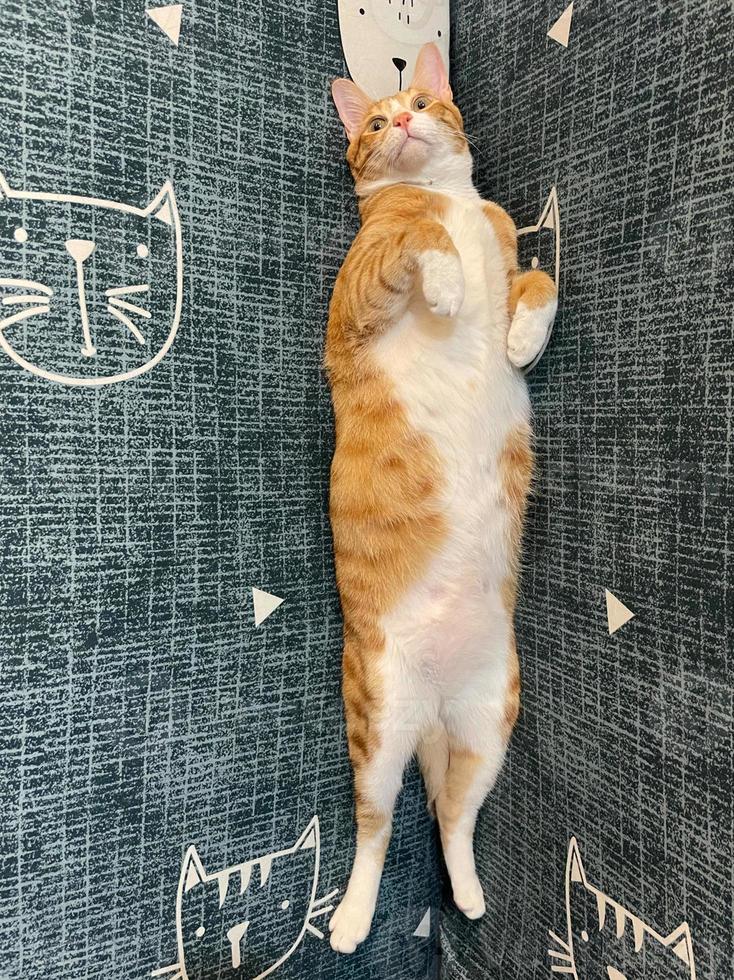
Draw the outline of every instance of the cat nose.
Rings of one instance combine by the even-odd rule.
[[[395,57],[391,60],[400,73],[405,69],[406,65],[406,61],[401,58]]]
[[[406,111],[398,114],[393,118],[393,124],[395,127],[407,129],[408,123],[412,118],[412,114]]]
[[[77,239],[70,239],[65,242],[65,247],[73,259],[78,262],[84,262],[93,252],[96,246],[94,241]]]

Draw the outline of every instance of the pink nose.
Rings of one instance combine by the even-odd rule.
[[[400,113],[393,118],[393,125],[399,128],[403,128],[407,131],[409,121],[412,119],[412,114],[406,111]]]

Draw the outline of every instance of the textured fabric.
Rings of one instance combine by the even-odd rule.
[[[38,377],[0,353],[2,601],[0,608],[3,809],[0,895],[3,980],[138,980],[176,961],[176,892],[185,849],[193,844],[206,874],[293,846],[316,813],[320,819],[320,868],[315,899],[345,886],[352,850],[352,791],[339,689],[341,630],[325,508],[333,423],[320,362],[328,294],[358,221],[339,126],[328,95],[329,78],[343,73],[335,3],[186,2],[178,47],[132,0],[37,3],[3,0],[0,22],[0,170],[12,189],[83,195],[145,208],[170,177],[180,214],[184,273],[181,324],[167,357],[143,375],[104,387],[75,387]],[[141,353],[121,322],[103,315],[106,288],[135,281],[135,228],[120,239],[108,212],[96,211],[80,230],[67,203],[40,214],[0,195],[0,277],[17,276],[26,259],[58,277],[53,302],[68,303],[68,318],[18,322],[6,335],[69,370],[129,363]],[[425,978],[433,974],[438,876],[433,834],[414,771],[400,802],[374,934],[353,958],[340,957],[310,932],[274,975],[280,977]],[[233,873],[220,917],[214,881],[201,908],[208,929],[199,954],[188,936],[189,980],[248,979],[287,950],[293,933],[279,900],[302,901],[313,876],[313,862],[291,878],[283,858],[274,860],[266,888],[273,907],[253,918],[236,972],[219,923],[245,917],[238,895],[242,872]],[[82,364],[77,284],[66,238],[96,240],[96,251],[87,261],[87,300],[99,354]],[[254,628],[250,592],[254,585],[286,600],[258,629]],[[435,910],[430,938],[412,936],[430,904]],[[26,254],[14,234],[26,222]],[[314,855],[312,838],[298,858]],[[56,345],[54,328],[69,328]]]
[[[575,4],[568,49],[545,37],[564,4],[479,2],[454,4],[453,83],[469,132],[476,140],[481,191],[506,206],[521,226],[535,222],[552,185],[557,185],[562,227],[560,311],[551,345],[529,383],[536,415],[538,480],[527,532],[518,625],[525,703],[505,771],[481,818],[478,833],[479,869],[489,902],[485,919],[470,924],[447,903],[442,926],[444,977],[492,980],[535,980],[553,975],[548,930],[567,940],[564,887],[569,839],[576,836],[588,880],[665,938],[685,919],[690,925],[698,980],[723,980],[734,975],[732,940],[732,615],[731,447],[732,435],[732,128],[724,122],[731,107],[731,21],[724,1]],[[635,954],[632,920],[617,940],[614,910],[609,905],[602,939],[592,914],[587,929],[597,955],[578,976],[607,980],[610,964],[630,980],[690,977],[690,967],[646,938]],[[637,617],[609,636],[603,590],[610,589]]]

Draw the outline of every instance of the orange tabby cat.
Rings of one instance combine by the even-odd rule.
[[[349,138],[347,158],[356,183],[363,223],[338,276],[330,308],[326,359],[336,419],[336,449],[332,465],[330,506],[337,576],[344,618],[343,690],[356,799],[357,849],[347,892],[330,922],[332,947],[350,953],[369,933],[391,828],[393,807],[407,762],[417,752],[430,800],[434,803],[455,902],[470,919],[483,915],[485,904],[473,857],[473,833],[478,810],[497,777],[518,711],[520,682],[513,626],[521,532],[533,463],[528,393],[520,369],[542,349],[556,310],[556,289],[542,271],[518,272],[515,223],[498,205],[481,200],[473,185],[471,157],[438,48],[427,44],[421,51],[410,89],[373,104],[350,80],[336,80],[332,93]]]

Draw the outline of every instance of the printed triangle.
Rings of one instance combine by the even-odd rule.
[[[258,626],[266,619],[267,619],[278,606],[283,603],[284,599],[253,587],[252,590],[252,595],[255,625]]]
[[[563,12],[548,32],[547,36],[564,47],[568,47],[573,9],[573,1]]]
[[[146,8],[146,13],[169,39],[178,47],[181,27],[182,13],[183,8],[181,4],[174,4],[156,7]]]
[[[610,591],[605,589],[608,629],[610,636],[636,615],[630,610]]]
[[[413,934],[414,937],[425,938],[430,937],[431,919],[431,911],[429,906]]]

